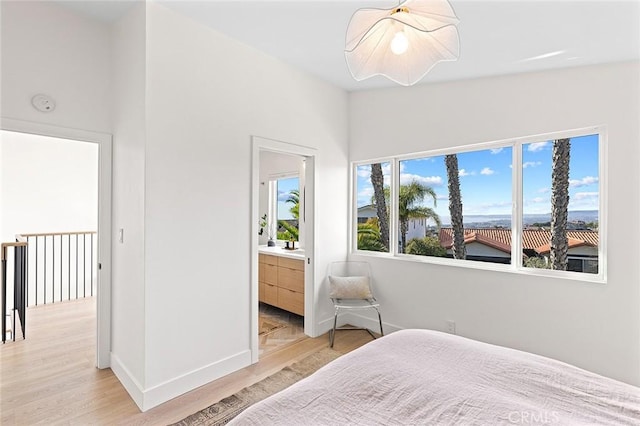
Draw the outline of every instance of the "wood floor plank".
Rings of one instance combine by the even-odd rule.
[[[284,367],[328,346],[328,335],[312,339],[299,334],[301,328],[277,331],[267,340],[259,362],[194,390],[143,413],[137,407],[110,369],[101,370],[95,369],[95,299],[87,299],[29,308],[28,317],[27,339],[8,342],[0,348],[0,425],[66,425],[70,424],[125,425],[164,425],[175,422],[273,374]],[[337,333],[334,350],[346,353],[370,341],[371,337],[364,331],[345,331]]]

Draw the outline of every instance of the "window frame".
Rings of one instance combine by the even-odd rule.
[[[535,276],[566,279],[597,283],[607,283],[607,194],[605,190],[607,182],[607,128],[603,125],[594,126],[480,143],[466,145],[363,160],[351,161],[350,185],[351,189],[350,230],[350,254],[362,256],[379,257],[398,260],[513,273]],[[398,202],[400,161],[500,148],[510,147],[512,151],[512,178],[511,264],[504,264],[399,253],[398,246]],[[523,199],[523,146],[527,144],[565,138],[574,138],[589,135],[598,135],[598,274],[584,272],[564,271],[524,267],[522,259]],[[357,170],[359,166],[390,162],[390,178],[389,234],[390,242],[389,252],[377,252],[358,249],[357,232],[358,209],[357,200]]]
[[[284,245],[285,240],[279,240],[277,235],[278,223],[278,219],[277,215],[278,211],[278,181],[286,179],[297,178],[298,180],[298,189],[302,194],[300,172],[291,172],[281,173],[268,175],[268,191],[269,195],[268,210],[268,220],[267,226],[275,229],[274,233],[275,233],[273,240],[277,243],[279,242]],[[298,244],[302,245],[302,236],[300,233],[300,220],[298,226],[299,237]]]

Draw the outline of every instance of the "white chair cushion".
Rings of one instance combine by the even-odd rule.
[[[329,275],[330,291],[329,297],[333,299],[367,299],[372,298],[369,282],[369,276],[350,276],[346,277],[330,276]]]

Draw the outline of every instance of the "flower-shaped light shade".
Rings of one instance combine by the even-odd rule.
[[[345,55],[348,66],[354,78],[359,81],[377,75],[382,75],[402,85],[408,86],[418,82],[437,62],[457,60],[459,53],[459,38],[456,26],[459,21],[447,0],[408,0],[400,5],[391,9],[360,9],[354,13],[347,29]]]

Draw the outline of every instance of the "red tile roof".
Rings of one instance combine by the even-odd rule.
[[[476,241],[508,253],[511,251],[511,229],[503,228],[465,228],[465,243]],[[524,229],[522,235],[523,245],[523,249],[534,250],[539,253],[544,253],[549,251],[549,247],[551,235],[550,230],[534,229]],[[570,248],[583,246],[598,247],[598,232],[589,230],[571,230],[567,232]],[[453,244],[453,233],[452,228],[442,227],[439,233],[439,240],[441,245],[445,248],[450,248]]]

